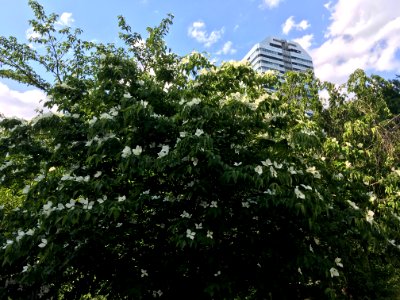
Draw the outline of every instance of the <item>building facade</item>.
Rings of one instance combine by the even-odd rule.
[[[261,42],[254,45],[250,51],[246,55],[243,59],[250,62],[251,66],[257,71],[264,72],[271,70],[277,71],[279,75],[283,75],[286,71],[298,71],[303,72],[309,70],[313,70],[313,64],[311,56],[296,42],[280,39],[273,37],[269,37]]]

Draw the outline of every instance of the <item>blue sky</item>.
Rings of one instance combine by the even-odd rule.
[[[342,84],[355,69],[361,68],[370,73],[378,74],[388,79],[394,78],[396,74],[400,74],[400,14],[398,0],[269,0],[239,0],[223,1],[213,0],[193,1],[171,0],[40,0],[47,13],[54,12],[61,16],[61,21],[70,26],[82,28],[86,39],[104,42],[116,42],[118,34],[117,15],[124,15],[133,30],[145,35],[147,26],[156,26],[169,12],[175,16],[174,23],[167,38],[167,44],[176,53],[184,55],[194,50],[209,53],[211,58],[219,62],[226,60],[241,60],[254,44],[269,36],[274,36],[297,41],[307,50],[313,58],[316,75],[321,79]],[[38,91],[0,78],[0,111],[7,116],[15,115],[19,117],[29,118],[34,115],[34,109],[45,95]],[[12,35],[25,42],[30,31],[28,21],[33,15],[25,0],[2,1],[0,15],[0,36]]]

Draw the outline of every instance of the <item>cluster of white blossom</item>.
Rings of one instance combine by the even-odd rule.
[[[201,99],[197,98],[193,98],[193,99],[187,102],[186,102],[185,106],[191,107],[191,106],[200,104],[201,103]],[[183,104],[185,100],[183,98],[180,103],[181,104]]]
[[[339,275],[339,271],[334,267],[333,267],[329,269],[330,273],[330,274],[332,278],[335,277],[341,276]],[[343,268],[343,265],[341,261],[341,258],[337,258],[339,257],[335,258],[335,264],[339,267]]]
[[[8,161],[6,162],[2,165],[0,167],[0,171],[2,171],[12,165],[13,163],[12,161]]]
[[[19,242],[23,237],[28,236],[33,236],[35,229],[29,229],[26,231],[24,231],[20,229],[14,234],[16,235],[15,240],[17,242]],[[14,240],[7,239],[5,244],[3,244],[2,249],[6,249],[6,248],[14,243]]]
[[[297,198],[304,199],[305,199],[305,194],[302,192],[300,190],[298,186],[296,186],[294,192]]]
[[[126,158],[132,155],[138,156],[142,153],[142,149],[143,150],[141,146],[137,145],[136,148],[132,149],[128,146],[125,146],[123,150],[122,151],[122,158]]]
[[[162,145],[162,147],[160,151],[159,153],[158,151],[158,158],[161,158],[165,156],[169,153],[169,149],[170,149],[169,145]]]
[[[101,137],[96,136],[89,140],[85,143],[85,146],[89,147],[94,143],[92,142],[96,142],[100,144],[101,144],[106,141],[113,138],[116,138],[116,135],[113,133],[108,133]]]
[[[306,170],[306,172],[311,173],[315,178],[320,179],[321,177],[321,176],[318,170],[313,166],[312,167],[308,167]]]
[[[69,174],[64,174],[61,178],[60,180],[63,181],[68,181],[84,182],[88,182],[90,179],[90,175],[82,176],[72,176]]]
[[[312,136],[316,136],[316,132],[315,131],[308,128],[303,128],[300,132],[307,135]]]
[[[371,224],[373,223],[374,217],[374,212],[370,210],[368,210],[366,214],[366,221],[370,223]]]

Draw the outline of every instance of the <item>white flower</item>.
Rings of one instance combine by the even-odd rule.
[[[304,199],[305,199],[305,195],[298,189],[298,186],[296,186],[295,191],[294,191],[297,198]]]
[[[141,100],[140,103],[145,109],[148,105],[148,102],[143,100]]]
[[[57,207],[57,211],[58,209],[59,211],[65,209],[65,207],[62,203],[58,203]]]
[[[291,166],[288,168],[289,173],[292,174],[297,174],[297,171],[293,168],[295,167]]]
[[[88,200],[87,198],[79,198],[78,201],[80,203],[83,205],[87,205],[89,201]]]
[[[25,234],[31,236],[34,234],[34,230],[33,229],[29,229]]]
[[[124,195],[122,196],[118,196],[117,200],[118,198],[118,202],[122,202],[126,200],[126,196]]]
[[[47,239],[41,239],[41,243],[38,245],[40,248],[44,248],[47,244],[48,243]]]
[[[200,136],[205,132],[201,129],[196,129],[195,135],[198,136]]]
[[[199,205],[203,207],[203,208],[207,208],[209,205],[207,202],[203,201],[201,201]]]
[[[195,228],[199,230],[200,229],[202,229],[202,223],[198,223],[200,224],[195,224]]]
[[[269,159],[264,160],[266,161],[261,161],[261,163],[265,166],[271,166],[272,164],[271,160]]]
[[[240,166],[242,163],[243,162],[234,162],[234,166]]]
[[[346,161],[345,164],[346,168],[351,168],[352,166],[352,164],[348,161]]]
[[[160,158],[166,156],[169,152],[169,146],[167,145],[163,145],[161,150],[158,154],[159,159]]]
[[[277,177],[277,173],[275,169],[274,170],[273,166],[270,166],[270,172],[272,177]]]
[[[283,167],[283,164],[278,164],[278,163],[274,161],[274,164],[275,168],[280,169]]]
[[[125,158],[131,155],[132,153],[132,151],[130,147],[129,146],[125,146],[123,150],[122,151],[122,157]]]
[[[187,137],[186,136],[187,133],[186,132],[181,132],[179,133],[181,138]]]
[[[25,237],[25,232],[21,230],[18,230],[17,236],[16,239],[18,241],[23,238],[24,235]]]
[[[373,215],[374,217],[374,212],[370,210],[368,210],[366,216],[367,223],[368,222],[372,224],[374,218]]]
[[[97,122],[98,118],[95,116],[90,120],[88,121],[90,122],[88,122],[90,126],[91,126]]]
[[[95,178],[97,178],[101,176],[102,172],[101,171],[97,171],[94,175]]]
[[[299,274],[303,275],[303,274],[300,267],[298,269]]]
[[[38,182],[45,178],[46,177],[42,174],[38,175],[34,180],[36,182]]]
[[[337,269],[332,267],[330,270],[330,274],[332,278],[335,277],[339,276],[339,273]]]
[[[343,268],[343,264],[341,262],[341,258],[337,258],[339,257],[335,258],[335,261],[336,265]]]
[[[192,158],[193,165],[196,166],[198,163],[198,159],[196,158]]]
[[[73,178],[69,175],[71,174],[65,174],[67,175],[63,175],[60,180],[63,181],[70,180]]]
[[[196,105],[200,103],[201,101],[200,99],[196,98],[193,99],[185,104],[190,107],[193,105]]]
[[[306,169],[306,172],[313,174],[314,177],[320,179],[321,177],[320,172],[319,174],[318,170],[315,170],[317,169],[313,166],[314,167],[310,167]]]
[[[22,191],[23,194],[28,194],[28,193],[30,189],[30,185],[26,185]]]
[[[2,249],[6,249],[6,248],[14,243],[14,241],[12,240],[6,240],[6,244],[3,245]]]
[[[263,173],[262,166],[258,166],[260,165],[256,166],[254,170],[256,170],[254,171],[260,175]]]
[[[216,277],[218,276],[221,275],[221,271],[219,271],[213,275]]]
[[[251,207],[250,206],[250,203],[248,202],[242,202],[242,207],[247,208]]]
[[[100,115],[100,119],[110,119],[110,120],[114,118],[109,114],[107,113],[103,113]]]
[[[211,203],[210,207],[213,208],[217,208],[218,206],[217,205],[217,201],[211,201]]]
[[[304,189],[308,190],[312,190],[312,187],[307,185],[301,184],[300,184]]]
[[[359,207],[353,202],[349,200],[347,200],[347,201],[352,208],[356,210],[359,210]]]
[[[343,174],[341,173],[337,173],[339,174],[335,174],[332,176],[336,179],[340,180],[344,178]]]
[[[132,97],[129,92],[128,92],[124,94],[123,97],[128,99],[132,98]]]
[[[48,201],[47,204],[43,205],[43,210],[48,211],[46,210],[50,210],[53,204],[52,201]]]
[[[148,275],[148,274],[147,270],[143,269],[141,269],[141,277],[144,278],[142,277],[147,277]]]
[[[268,190],[264,191],[265,194],[274,195],[276,195],[276,191],[274,190],[266,189]]]
[[[375,194],[373,192],[369,192],[367,195],[369,196],[369,200],[372,204],[373,203],[375,202],[377,198]]]
[[[183,218],[189,218],[187,219],[191,218],[191,214],[187,213],[189,212],[184,211],[183,212],[180,216]]]
[[[156,291],[153,291],[153,296],[154,298],[159,297],[161,297],[163,294],[164,293],[160,290]]]
[[[91,201],[85,205],[84,206],[84,207],[82,208],[87,209],[89,210],[93,208],[94,201]]]
[[[207,238],[213,239],[213,232],[211,231],[207,231]]]
[[[132,150],[132,152],[135,156],[139,156],[142,152],[142,147],[138,145],[137,145],[135,149]]]
[[[194,239],[196,232],[193,232],[189,229],[187,229],[186,233],[186,237],[192,240],[194,240]]]
[[[30,267],[30,265],[28,264],[24,266],[23,265],[22,273],[27,272]]]
[[[70,202],[65,205],[67,208],[73,208],[75,205],[76,201],[72,199],[70,199]]]

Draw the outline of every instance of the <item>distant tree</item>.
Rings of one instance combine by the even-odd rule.
[[[397,74],[396,79],[389,80],[390,85],[385,88],[384,90],[385,100],[392,114],[396,115],[400,115],[400,79],[399,81],[400,76],[398,75]]]
[[[382,133],[388,130],[390,115],[383,97],[382,85],[358,69],[350,78],[346,87],[349,94],[328,83],[322,83],[310,73],[288,73],[281,84],[273,74],[258,74],[246,63],[230,62],[215,66],[198,52],[180,58],[166,47],[164,39],[173,20],[171,15],[157,27],[148,29],[147,40],[133,32],[121,16],[119,22],[126,48],[81,41],[78,30],[56,28],[57,15],[46,16],[42,6],[30,0],[36,19],[30,23],[39,36],[30,41],[44,47],[29,47],[12,38],[0,38],[1,75],[43,89],[48,95],[47,107],[58,107],[58,113],[40,114],[30,122],[3,118],[0,123],[0,187],[22,197],[21,203],[8,210],[0,209],[0,297],[16,299],[58,298],[67,299],[102,297],[109,299],[142,299],[163,297],[168,299],[393,299],[399,295],[399,223],[400,172],[398,165],[398,143],[387,152]],[[40,65],[55,77],[53,81],[44,80],[33,66]],[[330,107],[324,110],[319,99],[319,91],[328,90]]]

